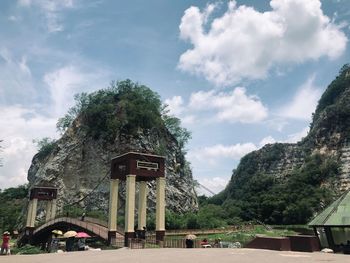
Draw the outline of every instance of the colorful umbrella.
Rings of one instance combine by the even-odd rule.
[[[65,232],[63,236],[66,238],[74,237],[78,234],[77,233],[76,231],[67,231],[66,234]]]
[[[60,230],[59,230],[56,229],[51,232],[54,234],[59,235],[63,235],[63,232]]]
[[[193,234],[188,234],[187,236],[186,234],[186,239],[193,240],[197,238],[197,236]]]
[[[87,238],[91,237],[91,236],[84,232],[78,232],[76,236],[74,237],[79,238]]]

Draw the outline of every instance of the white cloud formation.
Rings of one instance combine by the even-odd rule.
[[[34,139],[39,139],[45,137],[55,137],[56,133],[55,122],[56,124],[56,119],[42,116],[31,110],[30,110],[17,105],[16,106],[4,107],[0,107],[0,127],[6,127],[6,129],[0,129],[0,137],[3,141],[2,145],[4,148],[1,154],[3,161],[3,167],[0,168],[0,184],[2,189],[27,182],[27,171],[32,158],[37,151],[32,141]]]
[[[191,95],[189,104],[189,108],[195,110],[217,110],[215,117],[218,121],[227,121],[233,123],[237,122],[248,123],[254,123],[259,122],[265,119],[268,115],[268,110],[261,102],[258,97],[249,95],[246,94],[245,88],[237,87],[233,91],[229,92],[217,92],[212,90],[207,92],[203,91],[196,92]]]
[[[276,141],[272,136],[269,136],[265,137],[260,141],[259,146],[262,147],[267,144],[271,144],[276,143]]]
[[[291,134],[287,136],[288,138],[283,142],[290,143],[296,143],[298,142],[307,135],[310,129],[308,128],[310,127],[306,127],[304,128],[300,131],[296,133]]]
[[[165,104],[168,106],[167,108],[172,115],[178,116],[184,111],[183,100],[181,96],[175,96],[173,97],[165,100]]]
[[[214,177],[212,178],[208,178],[200,179],[198,182],[202,185],[210,190],[210,191],[215,193],[216,194],[223,190],[227,185],[229,180],[222,177]],[[213,195],[207,190],[202,187],[198,187],[197,190],[198,193],[201,194],[208,196],[209,196]]]
[[[31,70],[27,64],[27,60],[25,56],[22,56],[21,59],[15,57],[9,49],[0,47],[0,105],[2,104],[17,103],[24,100],[28,101],[32,99],[35,95],[34,82],[31,75]],[[22,96],[24,92],[26,96]]]
[[[64,26],[61,22],[61,17],[59,13],[61,11],[68,8],[73,8],[74,6],[74,0],[61,0],[57,1],[47,0],[19,0],[18,5],[26,8],[33,7],[38,8],[42,12],[46,19],[47,25],[47,29],[49,33],[57,32],[62,31],[64,30]]]
[[[291,102],[280,110],[279,113],[282,117],[304,120],[311,120],[312,113],[315,111],[318,101],[322,94],[322,89],[314,85],[315,76],[311,76],[306,82],[299,87],[297,92]]]
[[[337,25],[322,12],[320,0],[270,0],[271,11],[260,12],[251,7],[243,5],[237,6],[235,1],[230,1],[226,12],[222,16],[214,18],[212,22],[208,19],[215,7],[211,5],[202,11],[197,7],[192,6],[185,11],[179,27],[181,38],[190,42],[194,46],[181,55],[178,66],[182,70],[193,74],[202,75],[209,81],[218,85],[228,85],[237,83],[244,79],[258,79],[265,78],[272,67],[282,66],[286,64],[300,63],[310,60],[315,60],[321,57],[326,56],[333,60],[343,53],[346,47],[347,37],[340,29],[341,25]]]
[[[177,116],[185,123],[192,124],[199,120],[201,113],[206,114],[206,121],[213,122],[227,122],[234,123],[238,122],[245,123],[257,123],[262,121],[268,117],[268,109],[265,107],[257,96],[246,94],[246,88],[238,87],[228,92],[219,92],[214,90],[206,91],[199,91],[191,94],[187,106],[181,96],[175,96],[165,100],[165,105],[167,103],[170,114]]]
[[[243,156],[252,151],[257,150],[257,146],[255,144],[248,142],[250,143],[240,143],[232,145],[226,145],[218,144],[211,146],[196,149],[192,150],[188,153],[188,157],[190,161],[200,162],[205,163],[212,165],[216,165],[218,160],[225,158],[228,158],[234,160],[239,160]]]
[[[43,80],[46,83],[51,95],[52,104],[51,115],[57,117],[61,117],[67,112],[68,108],[74,105],[74,94],[83,91],[90,91],[107,87],[100,83],[106,83],[107,76],[109,73],[105,71],[95,71],[91,73],[76,66],[71,65],[67,65],[47,73],[44,75]]]
[[[6,129],[0,129],[0,139],[4,140],[3,144],[4,148],[1,154],[4,166],[0,170],[0,182],[1,188],[11,187],[26,182],[27,172],[33,156],[38,151],[33,143],[33,139],[40,139],[44,137],[49,137],[53,138],[57,137],[56,128],[57,119],[65,114],[68,108],[73,105],[73,95],[78,92],[95,90],[98,88],[104,88],[107,80],[109,81],[109,72],[105,71],[96,71],[92,74],[87,68],[87,70],[71,65],[67,65],[52,71],[44,75],[43,80],[46,83],[50,96],[46,98],[51,101],[52,107],[47,107],[44,112],[40,108],[40,113],[32,108],[38,107],[31,103],[27,103],[29,106],[23,106],[25,103],[8,106],[0,102],[0,127],[6,127]],[[21,72],[20,77],[26,76],[30,79],[31,72],[26,62],[24,55],[19,62],[14,60],[9,52],[2,51],[0,56],[6,63],[5,69],[9,67],[18,70],[14,72]],[[26,83],[21,83],[18,91],[23,93],[30,84]],[[5,91],[1,85],[4,81],[0,79],[0,94]],[[7,92],[7,97],[11,97]]]

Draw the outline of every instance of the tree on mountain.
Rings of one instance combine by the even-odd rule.
[[[176,117],[169,115],[169,112],[163,104],[159,95],[146,86],[128,80],[113,82],[108,88],[96,91],[90,94],[86,93],[77,94],[74,98],[76,103],[68,112],[65,116],[59,119],[56,126],[59,131],[63,133],[77,121],[75,126],[78,126],[94,139],[104,139],[113,142],[117,136],[130,136],[137,137],[141,134],[149,134],[152,132],[160,132],[167,130],[177,141],[181,150],[192,135],[186,129],[181,127],[181,121]]]

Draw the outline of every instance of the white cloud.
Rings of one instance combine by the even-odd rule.
[[[65,9],[72,8],[74,7],[74,1],[72,0],[62,0],[58,1],[44,0],[19,0],[18,2],[19,6],[25,7],[27,8],[32,7],[37,8],[42,12],[46,19],[47,24],[46,24],[48,32],[50,33],[62,31],[64,30],[64,26],[63,26],[61,17],[60,12]]]
[[[311,76],[305,83],[299,87],[297,92],[291,102],[280,110],[279,113],[282,117],[304,120],[311,120],[312,113],[315,111],[318,101],[322,94],[322,89],[315,86],[314,83],[315,76]]]
[[[287,136],[288,138],[283,142],[290,143],[295,143],[301,141],[301,139],[305,137],[308,133],[309,131],[309,127],[306,127],[299,132],[291,134]]]
[[[182,54],[179,60],[179,68],[184,71],[203,76],[209,81],[218,85],[228,85],[237,83],[244,79],[258,79],[265,78],[271,68],[291,64],[301,63],[310,60],[314,60],[324,56],[334,59],[343,53],[346,47],[347,38],[341,30],[341,26],[337,25],[324,14],[319,0],[270,0],[271,11],[260,12],[251,7],[242,5],[237,6],[235,1],[230,1],[226,12],[222,16],[214,18],[210,23],[208,17],[212,12],[212,7],[202,11],[197,7],[192,6],[185,11],[179,27],[181,38],[190,42],[194,47]]]
[[[19,21],[20,19],[20,17],[12,15],[8,17],[8,21],[9,20],[13,22]]]
[[[2,104],[14,102],[17,103],[24,100],[29,101],[35,96],[34,82],[31,75],[31,70],[27,64],[27,60],[24,55],[20,60],[12,55],[9,49],[5,48],[0,48],[0,105]],[[24,92],[26,96],[22,96]]]
[[[45,117],[36,113],[35,111],[24,108],[20,106],[11,106],[9,107],[0,107],[0,127],[6,127],[6,129],[0,129],[0,137],[3,141],[2,145],[4,148],[1,154],[3,161],[3,167],[0,168],[0,182],[1,188],[5,188],[28,182],[27,181],[27,172],[32,158],[37,151],[32,141],[34,139],[46,137],[56,137],[56,129],[55,127],[56,119]]]
[[[25,56],[24,55],[19,63],[19,67],[23,73],[28,75],[31,76],[31,72],[30,69],[27,64],[27,60]]]
[[[188,158],[191,160],[202,162],[212,165],[216,165],[217,161],[224,158],[227,158],[235,160],[239,160],[243,156],[252,151],[257,150],[256,144],[251,143],[240,143],[232,145],[226,145],[218,144],[211,146],[200,148],[192,150],[188,153]]]
[[[181,96],[175,96],[173,97],[165,100],[165,104],[169,106],[167,107],[171,115],[179,116],[183,111],[184,110],[183,105],[183,100]]]
[[[235,122],[248,123],[257,123],[262,121],[268,117],[268,109],[265,107],[257,96],[246,94],[246,88],[238,87],[228,92],[219,92],[214,90],[206,91],[201,91],[195,92],[190,95],[189,102],[186,104],[181,96],[175,96],[165,100],[165,105],[167,103],[170,114],[174,115],[180,118],[184,124],[193,124],[200,120],[207,123],[224,122],[237,123]]]
[[[43,79],[49,89],[51,95],[52,103],[53,109],[52,107],[51,114],[57,117],[61,117],[67,112],[68,108],[74,105],[74,100],[73,95],[79,92],[84,91],[88,91],[95,90],[99,88],[105,88],[102,83],[106,83],[108,72],[106,71],[95,71],[91,73],[78,67],[71,65],[67,65],[50,72],[44,75]]]
[[[267,144],[271,144],[276,143],[276,141],[272,136],[268,136],[264,138],[260,141],[260,144],[259,142],[260,147],[262,147]]]
[[[214,177],[212,178],[208,178],[200,179],[198,182],[202,185],[210,190],[210,191],[215,193],[216,194],[223,190],[227,185],[229,181],[229,179],[227,179],[220,177]],[[210,196],[213,194],[209,192],[209,191],[202,187],[198,187],[197,190],[198,193],[201,194],[208,196]]]
[[[237,122],[248,123],[254,123],[259,122],[265,119],[268,115],[268,110],[261,102],[258,97],[249,95],[246,94],[245,88],[237,87],[233,91],[229,92],[217,92],[212,90],[207,92],[203,91],[196,92],[191,95],[189,105],[189,109],[196,110],[217,110],[215,117],[218,121],[227,121],[233,123]]]

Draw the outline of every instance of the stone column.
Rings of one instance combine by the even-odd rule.
[[[53,199],[52,201],[51,199],[51,220],[55,219],[56,215],[57,207],[57,199]]]
[[[134,223],[135,203],[135,193],[136,175],[127,175],[126,180],[126,193],[125,214],[125,246],[128,246],[128,239],[134,237]]]
[[[51,212],[52,208],[52,200],[48,200],[46,206],[46,214],[45,221],[47,222],[51,220],[52,218]]]
[[[165,230],[165,178],[163,177],[158,177],[156,183],[156,188],[157,186],[156,193],[156,240],[158,241],[162,241],[164,240]]]
[[[114,242],[115,242],[117,226],[117,215],[118,201],[118,197],[119,179],[111,179],[110,182],[110,187],[109,206],[108,227],[108,244],[110,245]]]
[[[26,227],[30,227],[31,226],[32,210],[33,204],[33,200],[29,200],[27,211],[27,216]]]
[[[146,227],[146,218],[147,200],[147,196],[148,192],[147,183],[146,181],[142,181],[141,180],[139,189],[138,216],[138,230],[143,230],[143,227]]]
[[[33,199],[32,200],[31,219],[30,223],[30,227],[35,227],[35,222],[37,210],[37,206],[38,200],[39,199],[35,198]]]

